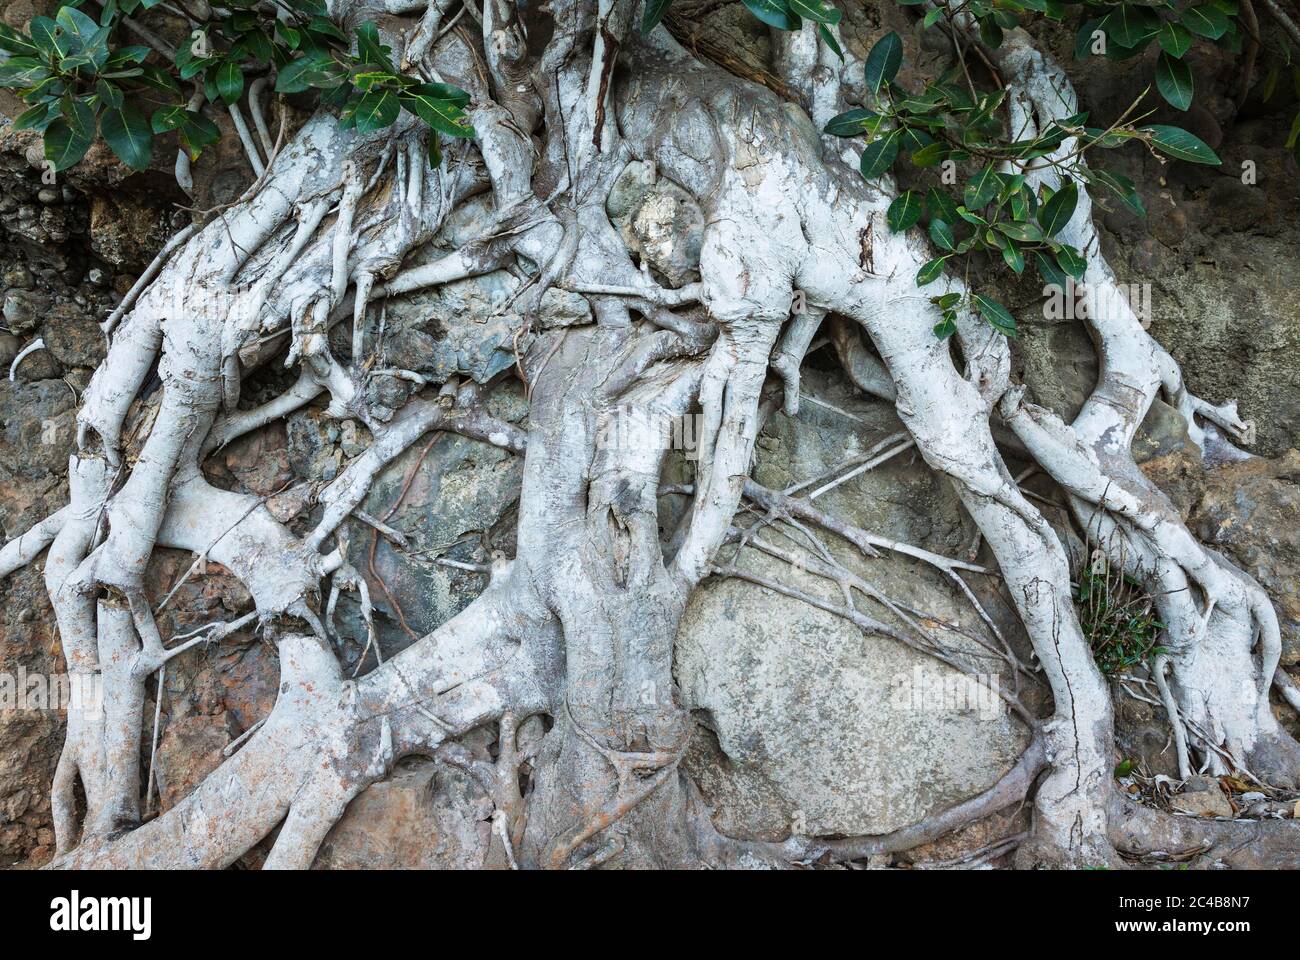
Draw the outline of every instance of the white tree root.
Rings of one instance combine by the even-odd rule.
[[[995,412],[1068,496],[1077,519],[1159,596],[1171,674],[1155,678],[1177,732],[1179,760],[1285,782],[1300,766],[1267,706],[1271,683],[1295,706],[1300,694],[1277,666],[1280,633],[1269,600],[1248,576],[1196,543],[1168,502],[1136,469],[1127,448],[1153,397],[1164,390],[1210,457],[1233,458],[1252,435],[1232,404],[1215,407],[1189,394],[1174,363],[1130,316],[1093,319],[1103,378],[1071,426],[1031,406],[1011,383],[1007,342],[973,316],[958,320],[963,368],[931,331],[939,315],[912,280],[929,255],[920,236],[887,230],[893,183],[864,184],[844,143],[808,135],[806,119],[766,90],[698,62],[661,28],[640,39],[631,0],[551,0],[554,36],[535,62],[515,3],[463,5],[482,30],[481,48],[449,19],[454,3],[392,0],[382,10],[423,16],[403,55],[410,67],[469,89],[477,137],[429,167],[424,128],[404,121],[376,136],[340,131],[330,115],[313,117],[282,150],[270,145],[256,82],[249,92],[253,131],[231,110],[259,181],[248,197],[167,246],[106,325],[112,344],[84,396],[67,506],[0,549],[0,574],[49,551],[45,577],[72,672],[102,672],[107,695],[102,709],[72,716],[53,791],[60,865],[107,867],[226,867],[280,826],[267,867],[305,868],[351,799],[409,753],[432,755],[468,769],[493,801],[494,856],[511,867],[780,864],[901,852],[1032,796],[1033,830],[980,851],[984,859],[1018,848],[1021,864],[1098,865],[1198,845],[1233,863],[1237,825],[1188,824],[1120,800],[1113,786],[1111,699],[1076,617],[1064,548],[1004,464],[989,425]],[[1030,748],[993,788],[922,822],[885,836],[763,844],[719,835],[680,763],[693,725],[673,686],[673,642],[691,590],[715,569],[765,582],[717,559],[731,537],[788,561],[794,556],[758,532],[778,522],[812,544],[812,571],[838,584],[846,603],[833,611],[964,669],[909,610],[836,562],[811,528],[833,533],[868,554],[889,550],[926,562],[954,581],[1003,647],[981,641],[1017,675],[1029,676],[961,576],[988,569],[859,530],[820,510],[814,497],[912,446],[951,484],[990,548],[1052,691],[1052,714],[1042,721],[1009,699],[1033,732]],[[356,588],[377,660],[369,587],[346,562],[346,518],[356,515],[399,544],[402,534],[357,511],[380,470],[431,430],[451,430],[525,456],[515,559],[491,564],[487,590],[459,615],[358,679],[346,678],[330,640],[338,590]],[[171,658],[256,618],[279,648],[282,684],[273,710],[185,800],[141,826],[144,681]],[[486,414],[478,387],[443,389],[368,353],[370,302],[506,267],[524,279],[512,307],[534,337],[517,364],[530,398],[527,433]],[[827,336],[854,384],[894,404],[906,431],[850,463],[777,493],[749,480],[754,442],[776,395],[762,396],[770,364],[783,386],[786,412],[798,410],[800,365],[820,334]],[[332,483],[303,496],[323,508],[311,533],[298,538],[256,498],[214,488],[200,470],[204,456],[324,395],[327,416],[360,420],[374,440]],[[668,290],[635,264],[604,211],[609,190],[630,158],[646,161],[696,199],[705,214],[699,282]],[[253,596],[253,612],[164,641],[144,596],[144,569],[158,545],[225,565]],[[602,443],[611,420],[627,405],[675,418],[700,407],[703,425],[695,482],[671,491],[692,498],[684,523],[664,548],[657,523],[664,449]],[[819,127],[845,104],[844,71],[810,25],[777,37],[776,63]],[[1056,68],[1013,31],[998,58],[1020,120],[1036,123],[1070,89]],[[239,409],[242,377],[286,347],[299,378],[286,392],[253,409]],[[545,330],[541,299],[552,286],[587,297],[595,323]],[[1089,258],[1089,283],[1112,284],[1084,199],[1068,231]],[[376,369],[408,381],[413,397],[397,411],[372,409],[365,386]],[[461,244],[418,267],[400,267],[459,210]],[[489,767],[454,742],[482,724],[496,724],[500,758]],[[856,610],[854,592],[886,605],[908,629],[889,627]],[[554,721],[534,753],[519,731],[539,713]],[[333,356],[330,328],[351,318],[351,358]],[[766,512],[747,530],[735,520],[744,498]],[[336,15],[373,16],[376,4],[334,3]],[[71,797],[80,779],[90,808],[79,826]],[[140,395],[156,362],[162,389]],[[332,574],[331,595],[321,614],[320,582]],[[764,585],[825,605],[770,578]],[[809,308],[789,320],[796,289]],[[1273,837],[1293,827],[1259,824]]]

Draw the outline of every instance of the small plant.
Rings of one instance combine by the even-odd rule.
[[[1106,676],[1115,676],[1166,651],[1157,643],[1164,626],[1155,616],[1154,601],[1137,580],[1112,566],[1101,551],[1097,551],[1091,564],[1081,573],[1077,596],[1080,624],[1099,667]]]
[[[136,171],[149,167],[154,136],[175,131],[192,160],[221,136],[218,126],[201,111],[201,100],[232,109],[245,94],[249,77],[274,77],[276,91],[284,95],[319,89],[324,105],[339,109],[341,124],[365,133],[391,125],[405,108],[439,133],[463,139],[475,135],[464,114],[470,96],[459,88],[403,74],[394,68],[391,48],[382,44],[375,24],[365,22],[350,35],[330,19],[322,0],[279,0],[273,5],[247,0],[231,0],[195,28],[170,62],[152,46],[118,44],[129,17],[157,6],[162,0],[109,0],[96,20],[80,9],[80,0],[61,5],[54,17],[34,16],[24,34],[0,24],[0,49],[10,55],[0,66],[0,87],[13,88],[29,107],[15,122],[15,128],[42,131],[46,158],[59,172],[81,161],[98,134],[124,163]],[[430,159],[440,160],[436,136],[431,139]],[[145,96],[152,100],[153,112],[147,119]],[[187,96],[181,84],[192,84],[195,94]]]

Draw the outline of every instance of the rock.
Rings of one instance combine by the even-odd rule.
[[[328,833],[319,850],[313,869],[475,869],[484,867],[490,843],[492,804],[480,786],[459,770],[435,761],[413,758],[400,762],[390,777],[369,787],[353,800],[338,823]]]
[[[703,230],[703,215],[697,203],[680,187],[665,178],[657,178],[653,164],[635,161],[628,164],[615,183],[606,207],[612,223],[618,227],[629,250],[639,255],[673,287],[697,279]]]
[[[233,739],[227,715],[223,712],[215,716],[195,715],[167,723],[159,742],[155,768],[161,808],[165,812],[182,800],[210,773],[225,760],[223,750]]]
[[[1017,760],[1028,734],[988,689],[1009,679],[994,672],[983,691],[967,687],[962,675],[892,639],[863,632],[848,621],[798,600],[737,580],[711,580],[693,595],[678,636],[676,670],[684,701],[700,722],[685,765],[698,783],[723,833],[780,840],[795,832],[817,834],[881,833],[906,826],[988,787]],[[818,498],[822,508],[849,522],[941,553],[965,549],[973,532],[949,488],[921,464],[903,456]],[[852,397],[839,378],[805,368],[805,390],[869,422],[864,428],[814,403],[804,403],[796,425],[780,414],[772,416],[760,442],[756,472],[759,483],[778,488],[836,465],[898,426],[887,406]],[[849,567],[896,601],[995,642],[954,588],[935,572],[893,555],[869,560],[826,537],[828,547]],[[746,548],[740,566],[838,604],[836,585]],[[1005,600],[990,595],[981,599],[1010,638],[1020,634]],[[979,649],[971,640],[944,629],[942,641],[969,657]],[[885,620],[893,615],[864,599],[862,610]],[[788,550],[801,548],[770,531],[764,537]]]
[[[533,334],[516,337],[525,320],[517,311],[520,280],[508,271],[501,270],[387,301],[387,353],[394,363],[420,373],[437,384],[454,375],[468,376],[481,384],[514,365],[533,343]],[[590,305],[584,297],[552,287],[543,296],[539,311],[540,327],[545,330],[593,322]],[[403,400],[408,388],[401,387]]]
[[[79,367],[94,369],[106,355],[104,335],[95,321],[86,312],[65,304],[57,306],[50,311],[44,337],[47,350],[64,368]]]
[[[1233,814],[1232,805],[1216,780],[1206,777],[1192,777],[1182,791],[1170,798],[1170,806],[1175,811],[1195,816],[1232,818]]]
[[[1168,493],[1183,512],[1189,528],[1205,545],[1222,552],[1257,580],[1270,597],[1279,619],[1283,642],[1282,664],[1292,666],[1300,663],[1300,451],[1292,450],[1274,460],[1256,459],[1206,470],[1196,462],[1169,456],[1144,464],[1143,469]]]
[[[95,254],[115,268],[130,267],[139,270],[148,265],[174,231],[171,219],[166,208],[142,201],[134,195],[97,195],[92,198],[90,212],[90,229],[91,247]]]
[[[16,289],[10,291],[5,295],[3,303],[3,318],[10,331],[17,334],[27,333],[35,329],[42,319],[49,306],[48,299],[39,295]]]

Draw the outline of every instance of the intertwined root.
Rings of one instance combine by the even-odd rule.
[[[1117,862],[1113,842],[1133,853],[1137,819],[1114,795],[1110,698],[1074,611],[1066,556],[1055,534],[1010,476],[989,427],[996,414],[1068,494],[1080,524],[1146,581],[1169,628],[1167,694],[1183,766],[1247,773],[1278,783],[1296,775],[1295,745],[1277,729],[1266,700],[1278,657],[1277,617],[1254,581],[1199,545],[1128,454],[1134,430],[1162,389],[1217,457],[1251,436],[1231,404],[1216,408],[1188,394],[1175,365],[1130,314],[1092,318],[1106,374],[1072,425],[1032,406],[1011,381],[1007,342],[972,315],[957,323],[963,366],[931,332],[939,312],[912,284],[928,254],[919,236],[891,234],[884,219],[893,184],[864,184],[840,144],[813,142],[803,122],[770,94],[701,64],[660,29],[642,41],[627,33],[632,3],[552,2],[556,34],[538,66],[547,83],[520,91],[529,63],[512,4],[488,0],[482,52],[455,33],[433,43],[448,4],[432,3],[406,54],[410,63],[438,62],[475,95],[476,152],[429,168],[421,132],[399,127],[391,138],[359,137],[318,116],[274,159],[258,194],[183,242],[115,327],[109,357],[89,387],[66,508],[0,552],[5,573],[51,545],[45,573],[72,671],[102,671],[109,693],[103,710],[73,717],[53,790],[59,850],[69,865],[224,867],[282,824],[266,865],[304,868],[351,798],[409,753],[432,754],[470,770],[491,797],[501,860],[510,866],[725,865],[858,858],[907,848],[1034,794],[1035,828],[1021,862],[1084,865]],[[680,763],[692,725],[673,684],[673,642],[687,599],[731,537],[742,495],[787,522],[819,526],[862,548],[909,551],[957,580],[974,566],[845,527],[791,492],[766,491],[747,480],[771,365],[792,415],[798,408],[800,363],[824,334],[859,387],[894,402],[906,431],[881,458],[912,446],[952,484],[992,552],[1053,694],[1053,714],[1041,722],[1013,703],[1034,730],[1027,754],[987,793],[891,836],[762,844],[718,836]],[[459,616],[356,681],[344,676],[330,642],[337,591],[357,588],[369,614],[366,583],[346,562],[346,529],[379,471],[431,430],[452,430],[526,455],[515,559],[492,565],[487,591]],[[111,840],[140,819],[144,682],[186,648],[230,633],[225,623],[184,638],[161,638],[142,583],[154,546],[178,547],[224,565],[250,589],[256,618],[280,648],[282,688],[271,715],[192,795],[153,821]],[[530,393],[528,434],[485,413],[480,386],[451,384],[389,411],[368,402],[367,378],[382,373],[425,388],[421,374],[377,364],[369,301],[498,269],[527,266],[518,309],[534,339],[516,365]],[[259,499],[211,487],[199,468],[207,453],[326,394],[329,416],[360,419],[374,441],[332,484],[302,494],[322,507],[314,530],[297,537]],[[693,195],[706,214],[699,282],[668,290],[635,265],[606,217],[604,197],[629,158],[645,161]],[[627,404],[676,417],[703,409],[698,468],[685,521],[664,543],[657,523],[665,450],[602,445],[602,429]],[[780,36],[777,61],[820,125],[843,106],[842,73],[812,29]],[[1000,54],[1019,122],[1036,124],[1073,94],[1061,72],[1014,32]],[[260,408],[238,408],[242,374],[283,347],[301,373],[291,389]],[[456,249],[402,273],[399,263],[487,185],[493,203],[477,203]],[[588,297],[597,322],[581,329],[544,330],[541,299],[552,285]],[[124,429],[155,359],[164,385],[147,437],[138,448]],[[1067,231],[1089,260],[1089,284],[1113,284],[1083,199]],[[489,766],[453,742],[462,732],[497,723],[499,757]],[[351,356],[335,357],[329,330],[351,319]],[[615,83],[613,37],[623,38],[629,77]],[[79,829],[71,797],[80,779],[90,808]],[[858,590],[828,561],[818,573]],[[809,308],[785,325],[797,290]],[[546,120],[536,169],[532,126]],[[323,616],[319,593],[323,578],[333,577]],[[554,724],[538,743],[542,714]]]

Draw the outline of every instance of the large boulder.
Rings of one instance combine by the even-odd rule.
[[[989,680],[984,688],[972,688],[962,674],[896,640],[864,631],[844,618],[804,601],[737,579],[707,581],[692,597],[679,636],[675,671],[686,703],[700,723],[685,765],[698,782],[724,834],[782,839],[792,834],[876,834],[904,827],[989,787],[1015,762],[1027,743],[1027,732],[991,689],[1012,689],[1013,679],[973,636],[996,648],[998,642],[952,582],[921,564],[893,553],[870,559],[828,535],[820,538],[839,561],[904,610],[915,611],[933,636]],[[910,451],[817,498],[821,508],[846,521],[882,535],[951,555],[965,555],[975,531],[949,489]],[[886,406],[853,396],[840,377],[806,370],[805,392],[843,412],[805,400],[796,421],[774,414],[758,444],[756,477],[774,489],[821,474],[901,427]],[[747,546],[736,560],[737,566],[832,604],[843,604],[838,585]],[[1003,635],[1023,644],[1014,613],[986,577],[969,578]],[[770,527],[758,535],[772,545],[810,557],[798,533],[787,537]],[[885,607],[858,595],[859,610],[904,631],[911,629]]]

